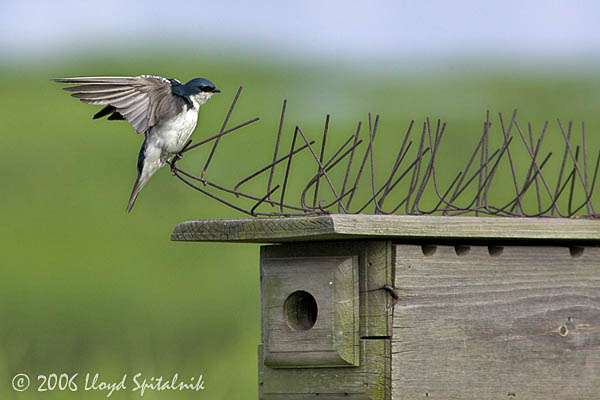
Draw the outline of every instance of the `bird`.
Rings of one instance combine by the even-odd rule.
[[[137,165],[138,174],[126,208],[127,213],[131,211],[140,192],[149,179],[162,167],[168,163],[171,156],[181,158],[181,153],[197,125],[199,108],[208,101],[213,94],[221,92],[214,83],[204,78],[194,78],[183,85],[178,79],[149,75],[142,75],[133,77],[91,77],[51,78],[56,82],[76,85],[62,88],[84,103],[105,106],[93,116],[93,120],[108,116],[108,120],[126,120],[138,134],[144,134],[145,138],[139,151]]]

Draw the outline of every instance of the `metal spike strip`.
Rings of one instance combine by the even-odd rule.
[[[193,144],[189,142],[184,149],[170,161],[171,170],[176,177],[190,187],[225,205],[250,216],[273,216],[318,215],[336,212],[350,214],[364,213],[369,210],[376,214],[396,214],[400,210],[409,215],[460,215],[469,214],[482,216],[523,217],[600,218],[594,207],[594,195],[600,167],[600,150],[597,155],[592,174],[589,168],[589,154],[585,123],[581,123],[581,144],[573,143],[575,125],[570,120],[566,128],[561,120],[556,120],[564,143],[557,175],[553,177],[543,173],[553,155],[553,151],[542,156],[542,145],[549,127],[547,120],[537,136],[531,122],[524,131],[517,120],[517,109],[513,112],[507,125],[502,113],[498,114],[501,146],[493,148],[492,122],[488,110],[483,123],[483,132],[465,165],[448,185],[439,182],[439,162],[440,146],[448,126],[438,119],[434,126],[428,117],[424,124],[416,147],[410,138],[415,122],[410,122],[402,137],[398,139],[399,147],[392,166],[385,171],[377,162],[375,143],[381,116],[368,113],[368,139],[359,139],[363,122],[358,122],[355,132],[340,146],[332,150],[328,149],[331,121],[330,115],[326,116],[318,151],[300,126],[295,125],[288,153],[281,154],[287,101],[283,101],[271,162],[240,179],[232,186],[219,184],[206,178],[207,171],[222,137],[256,122],[259,118],[250,119],[231,128],[227,126],[242,92],[240,86],[233,100],[218,134]],[[288,198],[294,176],[292,164],[301,152],[309,154],[316,172],[304,185],[293,189],[303,188],[297,203]],[[199,177],[180,168],[176,163],[189,151],[212,142],[212,148]],[[265,191],[257,194],[240,189],[256,179],[267,180]],[[509,168],[510,180],[501,187],[493,183],[501,168]],[[510,185],[513,198],[499,205],[494,198],[494,190],[505,193]],[[330,172],[336,167],[343,172],[343,178],[337,183]],[[529,160],[526,165],[520,165],[519,153],[524,151]],[[430,210],[423,206],[423,198],[435,204]],[[364,143],[364,152],[359,156],[356,150]],[[303,160],[302,170],[306,171],[308,167]],[[380,184],[378,177],[386,177]],[[353,201],[361,202],[353,208]],[[312,193],[312,202],[306,199]],[[516,134],[521,141],[513,140]],[[356,171],[356,157],[359,163]],[[359,193],[364,186],[364,193]]]

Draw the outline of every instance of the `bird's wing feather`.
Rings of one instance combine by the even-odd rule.
[[[132,88],[132,89],[116,91],[104,92],[77,92],[72,94],[73,97],[81,99],[84,102],[94,104],[92,103],[97,103],[102,104],[107,101],[112,100],[122,100],[126,98],[131,97],[131,95],[137,95],[140,93],[136,91],[138,90]]]
[[[142,75],[137,77],[93,77],[59,78],[53,80],[57,82],[77,84],[63,89],[72,92],[72,96],[88,104],[111,106],[119,114],[133,126],[137,133],[143,133],[163,120],[171,117],[181,110],[185,103],[184,99],[172,93],[172,81],[158,76]]]

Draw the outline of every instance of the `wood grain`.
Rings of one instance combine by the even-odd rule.
[[[259,400],[305,400],[309,399],[330,400],[389,400],[391,391],[389,387],[390,375],[390,339],[386,340],[360,340],[360,366],[352,368],[312,368],[280,369],[271,368],[259,362]],[[263,346],[259,345],[259,359],[262,359]]]
[[[381,288],[385,285],[393,285],[393,255],[394,247],[390,241],[382,240],[376,241],[346,241],[324,242],[307,242],[261,247],[261,259],[272,258],[292,258],[309,256],[314,257],[348,257],[357,256],[359,264],[360,318],[360,337],[389,337],[391,333],[392,308],[393,302],[389,294]]]
[[[417,216],[373,215],[355,215],[334,214],[325,216],[276,218],[266,219],[202,220],[184,222],[176,226],[171,236],[172,241],[205,241],[270,243],[354,239],[366,238],[371,239],[383,238],[392,239],[464,239],[487,240],[522,240],[575,241],[591,243],[600,243],[600,220],[553,218],[520,218]]]
[[[359,316],[358,257],[315,256],[311,257],[270,257],[266,256],[261,258],[261,291],[262,341],[264,345],[264,364],[278,368],[331,366],[346,367],[358,365]],[[295,330],[289,324],[283,311],[286,299],[297,290],[307,293],[316,300],[318,312],[314,326],[305,330]]]
[[[393,285],[393,249],[395,248],[389,240],[382,240],[380,241],[371,241],[361,242],[364,249],[364,263],[360,279],[361,291],[363,294],[360,305],[361,309],[361,337],[379,338],[390,337],[392,333],[392,325],[393,299],[387,291],[383,289],[384,285]]]
[[[259,346],[259,389],[261,399],[279,399],[296,400],[312,398],[325,399],[366,399],[389,400],[391,395],[390,386],[391,362],[391,314],[393,310],[393,302],[382,286],[393,283],[393,246],[391,241],[365,241],[307,242],[261,247],[261,269],[272,271],[262,274],[261,292],[263,345]],[[353,276],[352,283],[357,285],[359,292],[359,327],[360,335],[359,346],[355,346],[353,355],[358,357],[353,366],[345,363],[344,368],[332,368],[325,366],[323,354],[319,363],[314,363],[314,359],[306,359],[306,366],[313,364],[316,368],[280,368],[287,362],[278,356],[275,365],[267,360],[268,346],[273,334],[280,335],[274,327],[283,326],[278,320],[283,297],[292,290],[313,290],[317,297],[325,299],[328,293],[321,293],[318,283],[324,272],[331,274],[331,269],[328,264],[340,267],[349,259],[358,261],[358,274]],[[327,324],[320,325],[303,334],[315,336],[306,343],[302,335],[295,335],[296,340],[286,340],[277,344],[282,351],[291,352],[299,348],[305,352],[315,344],[324,349],[331,341],[332,333],[322,329]],[[334,290],[332,304],[320,304],[326,311],[335,309],[337,304],[348,306],[347,284],[351,282],[346,271],[340,275],[338,291]],[[349,321],[349,307],[340,307],[342,315],[334,316],[333,320]],[[274,268],[287,269],[298,272],[291,275],[276,272]],[[347,342],[346,336],[335,327],[342,341]],[[334,348],[349,348],[345,345]],[[304,353],[308,358],[314,355]],[[276,276],[267,277],[274,272]]]
[[[396,276],[395,281],[400,297],[394,309],[392,351],[392,385],[393,399],[541,399],[598,399],[600,395],[600,247],[586,247],[573,250],[566,247],[509,246],[490,250],[486,245],[455,249],[452,245],[424,249],[420,246],[398,245],[396,249]]]

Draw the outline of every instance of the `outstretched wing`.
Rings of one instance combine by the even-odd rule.
[[[185,99],[172,93],[172,82],[179,85],[179,82],[156,76],[144,75],[136,77],[92,77],[62,78],[52,79],[57,82],[77,84],[77,86],[67,87],[63,90],[74,92],[72,96],[78,98],[84,103],[107,106],[93,117],[98,118],[110,114],[109,119],[125,119],[133,126],[137,133],[143,133],[163,119],[167,119],[173,116],[185,106]]]

